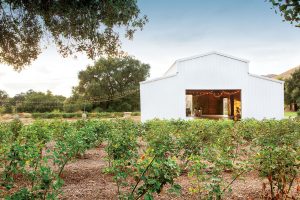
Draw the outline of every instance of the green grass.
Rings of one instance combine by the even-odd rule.
[[[297,112],[285,112],[285,117],[287,118],[291,117],[292,118],[297,117]]]

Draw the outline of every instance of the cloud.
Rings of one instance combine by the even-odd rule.
[[[39,57],[32,65],[27,67],[23,70],[21,72],[17,72],[12,69],[12,67],[1,65],[0,70],[2,88],[6,91],[12,96],[18,93],[27,91],[31,89],[38,91],[44,91],[51,90],[55,94],[59,94],[69,96],[71,92],[72,87],[78,84],[77,76],[79,71],[83,69],[93,61],[87,59],[84,55],[80,55],[78,59],[68,58],[63,58],[57,53],[55,48],[52,47],[43,52]]]

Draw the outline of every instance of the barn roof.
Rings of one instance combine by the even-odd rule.
[[[211,55],[217,55],[225,57],[236,60],[241,61],[247,63],[249,63],[249,60],[244,59],[240,58],[230,55],[222,53],[215,51],[211,51],[213,52],[203,53],[205,54],[200,54],[184,58],[176,60],[175,62],[179,62],[195,59],[202,57],[208,56]]]
[[[174,74],[169,75],[168,73],[174,66],[175,68],[177,63],[191,60],[207,56],[212,55],[217,55],[232,59],[246,63],[248,63],[251,61],[244,59],[240,58],[230,55],[222,53],[215,51],[211,51],[213,52],[203,53],[205,54],[200,54],[188,57],[179,59],[174,62],[168,69],[164,74],[162,77],[152,79],[144,81],[141,82],[141,84],[157,81],[177,76],[178,72],[177,72]],[[269,81],[271,81],[279,83],[284,83],[284,81],[279,80],[262,76],[256,75],[249,73],[248,72],[249,76]]]
[[[192,56],[184,58],[179,59],[174,62],[168,69],[164,74],[165,75],[169,74],[168,73],[177,63],[191,60],[207,56],[212,55],[217,55],[228,58],[239,61],[247,63],[251,62],[250,61],[245,59],[240,58],[230,55],[222,53],[216,51],[212,51],[212,52],[205,53]]]
[[[275,82],[280,83],[284,83],[284,81],[278,80],[273,78],[269,78],[264,76],[257,75],[249,73],[248,73],[250,76],[261,79]]]
[[[152,79],[146,80],[139,83],[141,84],[152,82],[157,81],[164,79],[171,78],[177,76],[178,72],[176,74],[168,75],[167,75],[160,77]]]

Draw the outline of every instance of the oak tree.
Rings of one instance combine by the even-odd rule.
[[[280,14],[284,17],[284,20],[290,22],[291,24],[295,24],[296,27],[300,27],[300,0],[267,0],[269,1],[274,5],[272,6],[276,9],[275,11],[276,13],[279,9]]]
[[[300,105],[300,68],[294,72],[291,76],[291,77],[286,80],[285,81],[285,103],[287,104],[294,105],[295,108],[293,109],[297,110]]]
[[[89,57],[93,59],[102,55],[116,55],[120,50],[120,34],[124,32],[126,38],[132,39],[135,32],[143,27],[147,21],[146,16],[140,16],[140,11],[137,4],[137,0],[67,0],[63,1],[57,0],[41,0],[37,1],[17,0],[0,0],[0,63],[11,65],[16,70],[20,70],[34,61],[42,51],[42,49],[53,42],[63,56],[76,55],[77,52],[84,53]]]
[[[123,56],[125,57],[111,58],[102,58],[97,61],[93,66],[88,66],[87,69],[80,72],[78,77],[79,79],[79,85],[73,89],[73,96],[77,96],[85,99],[90,102],[95,102],[94,105],[97,106],[97,105],[106,109],[113,105],[116,102],[123,104],[124,109],[120,108],[117,109],[111,108],[115,111],[125,111],[126,108],[130,110],[134,109],[138,109],[139,101],[139,83],[144,80],[149,76],[149,72],[150,66],[141,62],[140,61],[129,56]],[[118,107],[122,105],[114,105],[114,107]],[[102,102],[105,104],[100,104]]]

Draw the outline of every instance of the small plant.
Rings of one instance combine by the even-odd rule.
[[[18,124],[15,121],[10,127],[11,132],[14,132],[12,141],[10,141],[11,145],[6,155],[6,161],[4,165],[4,169],[1,182],[5,189],[4,196],[7,199],[52,199],[58,195],[59,189],[62,185],[60,180],[52,169],[48,165],[48,161],[51,156],[48,151],[43,153],[42,151],[45,150],[46,144],[51,139],[51,135],[47,127],[46,123],[40,122],[36,122],[30,125],[24,126]],[[26,186],[21,187],[18,191],[11,190],[21,184],[18,182],[24,182]]]
[[[170,192],[179,194],[180,192],[181,186],[175,183],[174,179],[180,175],[180,169],[177,163],[176,164],[176,159],[172,158],[167,154],[164,158],[156,155],[154,150],[150,151],[149,150],[149,154],[143,155],[141,159],[136,164],[137,169],[136,182],[129,196],[133,199],[140,199],[142,196],[145,199],[154,199],[153,194],[157,193],[157,194],[161,193],[162,189],[166,184],[170,184],[171,186]]]
[[[143,197],[146,199],[153,199],[153,193],[160,193],[166,184],[171,184],[173,192],[180,189],[179,185],[174,183],[174,179],[179,176],[180,170],[175,158],[171,156],[172,147],[166,145],[170,143],[170,138],[166,137],[161,137],[162,133],[156,136],[152,135],[147,139],[151,140],[145,154],[138,159],[137,142],[137,137],[142,134],[136,131],[140,128],[137,126],[129,123],[123,120],[119,120],[116,124],[109,132],[108,137],[108,144],[106,148],[107,154],[108,152],[109,166],[107,172],[114,174],[114,179],[117,183],[118,199],[139,199]],[[159,138],[162,143],[162,145],[159,144]]]
[[[155,120],[142,124],[127,120],[79,120],[75,122],[65,122],[57,119],[49,122],[39,120],[29,125],[24,125],[18,120],[8,123],[0,123],[0,177],[1,187],[0,198],[11,199],[56,199],[60,195],[63,182],[63,173],[66,165],[72,160],[85,153],[88,149],[96,147],[103,143],[107,154],[108,166],[105,171],[112,174],[117,186],[117,195],[119,199],[154,199],[155,195],[160,193],[169,185],[169,192],[180,194],[181,187],[176,182],[176,178],[186,172],[190,175],[191,183],[190,192],[200,199],[221,199],[231,191],[231,185],[241,176],[251,170],[257,170],[262,178],[266,179],[269,183],[263,185],[262,198],[274,200],[299,198],[300,184],[299,180],[300,156],[300,124],[298,119],[278,120],[244,120],[236,122],[230,121],[195,120],[191,121],[173,120]],[[294,191],[298,191],[298,196]]]
[[[277,121],[275,120],[263,121],[260,135],[255,139],[255,143],[257,151],[256,155],[254,157],[254,167],[260,172],[260,176],[265,177],[268,179],[269,191],[265,185],[263,188],[263,198],[275,200],[280,199],[295,198],[290,193],[294,182],[297,178],[299,174],[300,150],[300,132],[299,125],[296,121],[286,120]]]
[[[136,162],[138,155],[138,145],[137,140],[138,130],[136,126],[133,122],[129,121],[121,120],[117,120],[110,129],[107,134],[107,141],[108,143],[105,149],[108,155],[107,158],[109,163],[109,167],[105,171],[114,175],[114,180],[117,185],[118,198],[122,199],[126,197],[126,188],[129,185],[128,180],[129,177],[133,177],[135,172],[134,163]]]

